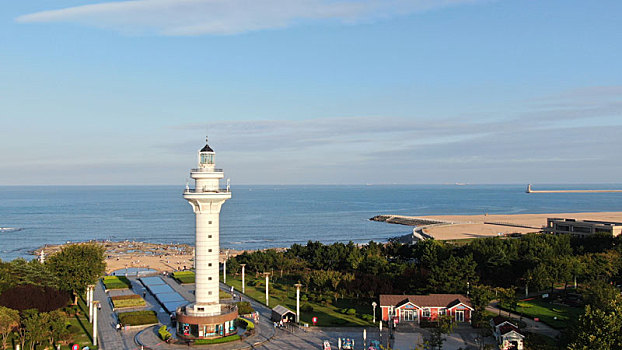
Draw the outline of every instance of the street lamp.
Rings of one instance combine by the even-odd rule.
[[[245,292],[245,265],[247,264],[240,264],[240,265],[242,269],[242,294],[246,293]]]
[[[303,285],[299,283],[297,283],[294,285],[296,288],[296,323],[300,323],[299,315],[300,313],[300,287]]]
[[[375,325],[375,309],[377,305],[378,304],[374,301],[372,302],[373,312],[373,322]]]
[[[266,306],[269,306],[269,279],[270,273],[268,272],[264,272],[265,280],[265,294]]]
[[[469,296],[470,290],[470,283],[471,282],[467,281],[467,297]]]

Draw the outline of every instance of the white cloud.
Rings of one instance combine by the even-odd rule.
[[[38,12],[21,16],[15,20],[24,23],[39,23],[58,22],[75,23],[118,31],[128,34],[156,34],[174,36],[182,36],[220,34],[232,34],[274,28],[281,28],[307,21],[330,20],[346,23],[352,23],[414,13],[447,6],[479,2],[484,0],[135,0],[131,1],[107,2]]]

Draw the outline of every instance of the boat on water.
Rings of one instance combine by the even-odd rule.
[[[21,231],[22,229],[23,228],[6,227],[0,227],[0,232],[10,232]]]

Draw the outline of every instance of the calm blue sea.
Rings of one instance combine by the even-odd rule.
[[[602,211],[622,211],[622,193],[554,194],[526,194],[524,185],[385,185],[379,186],[236,186],[232,188],[233,196],[223,207],[221,214],[221,244],[224,248],[247,249],[287,246],[312,240],[318,240],[326,243],[338,241],[368,242],[369,240],[384,241],[391,237],[411,232],[410,227],[367,221],[370,217],[380,214],[424,215],[497,213],[502,214]],[[0,233],[0,259],[9,260],[19,257],[31,257],[30,252],[43,245],[93,239],[132,240],[166,243],[193,243],[194,218],[191,208],[182,197],[183,186],[43,186],[39,187],[0,187],[0,227],[20,227],[22,231]],[[543,185],[533,189],[621,189],[622,185]]]

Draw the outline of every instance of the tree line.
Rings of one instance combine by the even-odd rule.
[[[77,304],[77,298],[84,293],[88,285],[94,284],[105,273],[104,247],[94,244],[75,244],[64,247],[61,251],[49,256],[43,265],[37,260],[27,261],[19,258],[9,262],[0,261],[0,332],[2,349],[7,349],[9,337],[12,333],[23,350],[27,344],[31,350],[41,344],[68,343],[71,339],[71,333],[75,332],[66,322],[67,317],[75,315],[77,307],[66,307],[73,299],[73,305]]]

